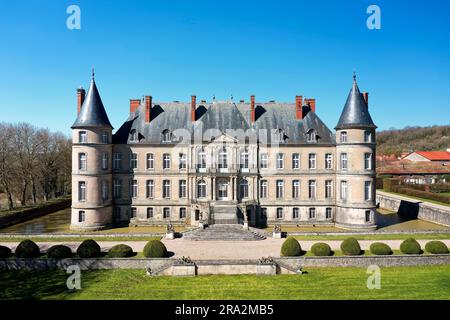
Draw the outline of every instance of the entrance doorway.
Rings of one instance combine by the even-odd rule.
[[[229,183],[227,180],[223,179],[222,179],[218,181],[218,200],[228,200],[228,191]]]

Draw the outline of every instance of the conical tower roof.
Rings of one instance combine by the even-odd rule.
[[[75,122],[71,128],[73,129],[77,128],[90,127],[108,127],[113,128],[109,120],[97,88],[94,77],[94,72],[92,75],[92,80],[87,94],[77,118]]]
[[[362,127],[367,128],[376,128],[376,126],[373,122],[368,110],[368,107],[362,95],[359,90],[356,80],[355,74],[354,77],[353,84],[344,107],[338,123],[335,128],[337,130],[339,129],[356,128]]]

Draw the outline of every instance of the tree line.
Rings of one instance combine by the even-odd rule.
[[[0,193],[6,194],[6,204],[9,210],[13,209],[19,204],[23,206],[31,203],[35,204],[60,196],[69,194],[71,190],[71,138],[60,132],[52,132],[48,129],[38,128],[26,123],[13,124],[9,123],[0,123]],[[0,201],[0,206],[4,205]]]
[[[400,156],[401,152],[424,151],[445,151],[450,145],[450,125],[446,125],[444,126],[416,127],[406,127],[403,129],[393,129],[377,132],[377,154],[392,155]]]

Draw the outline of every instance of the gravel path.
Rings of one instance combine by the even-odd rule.
[[[162,239],[168,250],[175,253],[174,257],[188,256],[194,259],[257,259],[263,257],[271,256],[275,257],[279,256],[281,245],[285,239],[277,239],[270,238],[260,241],[194,241],[178,239],[172,240]],[[99,245],[101,246],[103,251],[107,251],[108,249],[117,244],[126,244],[132,247],[134,251],[141,252],[146,243],[145,241],[123,241],[119,242],[109,241],[98,241]],[[399,249],[402,240],[383,240],[379,241],[373,240],[359,240],[362,250],[368,250],[372,242],[382,242],[387,244],[393,249]],[[338,250],[342,241],[338,240],[319,241],[301,240],[299,242],[303,250],[309,250],[314,243],[321,242],[328,243],[333,250]],[[74,252],[80,242],[37,242],[43,252],[55,244],[63,244],[71,247]],[[0,245],[7,246],[13,249],[18,245],[18,242],[2,242]],[[422,247],[430,240],[418,240]],[[450,240],[441,240],[448,246],[450,246]]]

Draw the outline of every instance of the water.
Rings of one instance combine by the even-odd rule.
[[[67,208],[44,216],[11,226],[6,228],[0,229],[0,233],[24,233],[28,234],[45,233],[54,233],[69,232],[70,223],[71,215],[71,209]]]

